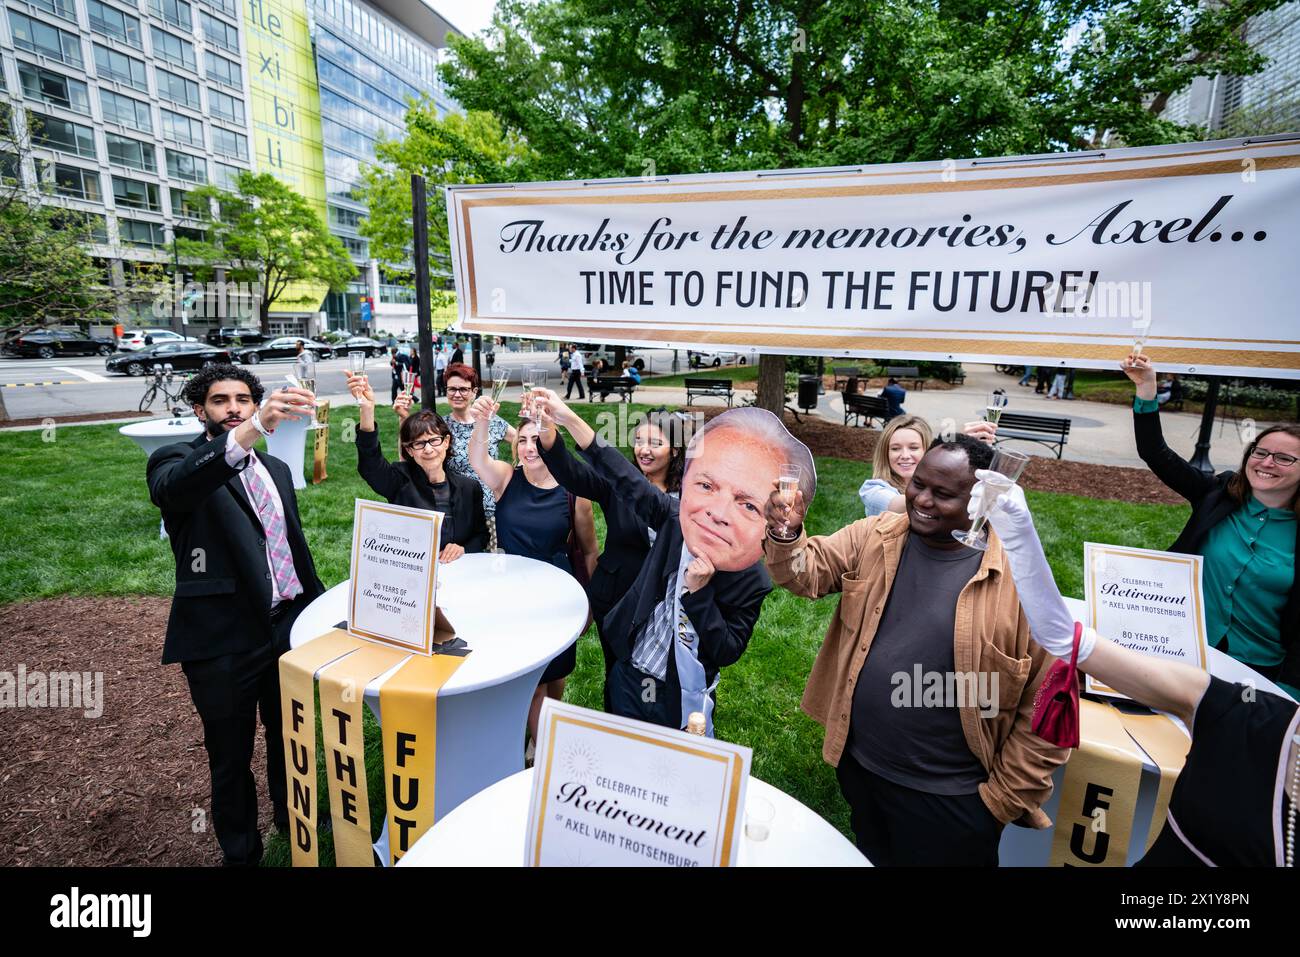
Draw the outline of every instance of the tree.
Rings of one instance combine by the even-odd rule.
[[[340,240],[329,232],[322,218],[304,197],[270,174],[241,171],[235,178],[232,191],[209,185],[187,191],[187,201],[199,207],[204,239],[176,238],[177,255],[197,266],[200,273],[209,273],[218,266],[224,267],[231,281],[254,284],[259,290],[260,331],[269,335],[269,307],[287,293],[293,283],[320,283],[339,293],[357,272]]]
[[[412,211],[411,174],[424,175],[428,208],[430,276],[448,275],[449,249],[444,184],[504,182],[530,178],[536,156],[515,136],[505,136],[499,121],[490,113],[476,111],[439,118],[433,101],[427,98],[410,104],[405,118],[407,134],[402,140],[380,141],[375,148],[379,165],[367,165],[363,170],[363,200],[370,209],[359,231],[370,240],[371,255],[385,264],[387,274],[406,278],[412,274],[411,221]]]
[[[86,251],[91,242],[106,242],[102,216],[94,218],[73,208],[54,192],[52,183],[38,176],[43,163],[32,158],[32,135],[39,137],[39,127],[29,118],[32,127],[19,136],[14,133],[7,104],[0,104],[0,309],[0,324],[5,326],[23,324],[40,325],[112,316],[122,293],[114,288],[104,270]],[[23,183],[22,167],[39,172],[35,187]]]
[[[507,136],[520,136],[537,156],[530,171],[549,179],[711,172],[739,169],[916,161],[1192,140],[1205,135],[1200,128],[1179,126],[1159,116],[1170,96],[1199,76],[1253,73],[1265,62],[1241,38],[1247,18],[1281,5],[1284,0],[1062,0],[1048,4],[1037,0],[897,0],[887,3],[835,0],[503,0],[485,37],[451,39],[454,55],[442,69],[449,93],[467,109],[495,114]],[[784,401],[783,358],[763,357],[758,404],[779,413]]]

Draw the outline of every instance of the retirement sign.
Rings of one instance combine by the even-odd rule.
[[[604,181],[449,187],[448,210],[461,330],[674,347],[753,348],[761,352],[961,360],[1112,368],[1142,340],[1151,359],[1171,371],[1300,377],[1300,326],[1295,322],[1293,251],[1300,246],[1300,136],[1038,156]]]
[[[735,866],[751,755],[748,748],[570,705],[550,698],[544,700],[539,719],[539,736],[525,852],[525,866],[649,866],[672,867]]]

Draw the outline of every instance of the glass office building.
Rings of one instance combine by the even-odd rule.
[[[451,109],[435,71],[452,25],[421,0],[31,0],[0,0],[0,87],[16,137],[31,132],[32,158],[21,172],[26,185],[49,184],[53,201],[88,215],[98,240],[90,252],[104,263],[106,280],[119,285],[144,263],[158,263],[169,271],[174,261],[173,237],[197,234],[187,191],[203,183],[227,184],[240,169],[272,173],[305,195],[352,254],[359,276],[344,295],[304,285],[271,308],[274,332],[314,334],[324,328],[358,328],[365,299],[375,303],[371,328],[401,329],[414,322],[414,292],[387,281],[382,266],[372,261],[357,229],[367,210],[357,199],[361,164],[374,161],[378,137],[401,137],[407,98],[429,95],[442,115]],[[127,324],[160,325],[150,301],[130,305],[120,318]],[[230,320],[195,318],[191,335]]]

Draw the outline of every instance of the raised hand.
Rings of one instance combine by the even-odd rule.
[[[996,440],[997,424],[983,420],[979,420],[966,423],[963,428],[963,433],[992,446]]]
[[[792,496],[779,490],[779,481],[774,480],[772,493],[765,507],[765,518],[770,532],[777,538],[788,538],[798,534],[803,525],[807,507],[800,489],[796,489]]]
[[[356,398],[359,404],[373,407],[375,403],[375,396],[367,375],[360,373],[347,372],[347,387],[354,398]]]
[[[499,409],[499,405],[486,396],[481,396],[470,406],[470,412],[475,421],[488,424]]]
[[[405,391],[401,391],[391,407],[401,421],[410,416],[413,397]]]
[[[567,428],[577,417],[573,411],[555,391],[544,388],[535,388],[533,392],[534,400],[544,419]]]
[[[1156,372],[1149,358],[1143,354],[1130,354],[1121,365],[1121,369],[1128,378],[1135,383],[1137,397],[1145,399],[1154,399],[1156,394]]]
[[[259,419],[268,430],[273,430],[281,421],[302,419],[310,416],[315,406],[315,394],[301,387],[287,387],[279,391],[270,393],[259,411]]]

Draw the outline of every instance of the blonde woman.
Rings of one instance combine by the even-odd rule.
[[[922,416],[905,414],[891,418],[883,431],[874,451],[872,463],[873,477],[863,482],[858,494],[863,503],[866,518],[888,512],[903,513],[905,509],[905,490],[917,465],[932,442],[933,434],[928,422]],[[991,444],[995,439],[996,427],[987,421],[968,422],[962,430],[966,434]]]

